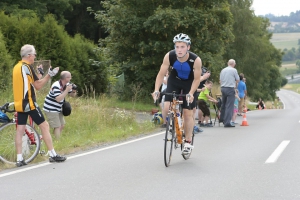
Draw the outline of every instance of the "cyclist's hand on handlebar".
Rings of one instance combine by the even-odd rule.
[[[188,103],[192,103],[194,99],[194,96],[192,94],[188,94],[187,93],[186,98],[188,102]]]
[[[152,95],[154,102],[155,103],[157,99],[158,99],[160,94],[159,91],[155,91],[150,95]]]

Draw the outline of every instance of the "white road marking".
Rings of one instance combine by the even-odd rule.
[[[265,163],[275,163],[279,157],[285,149],[290,142],[289,140],[284,140],[286,141],[282,141],[280,144],[271,155],[266,161]]]
[[[125,145],[143,140],[157,136],[162,134],[166,132],[164,131],[151,135],[136,139],[125,142],[118,144],[110,146],[104,148],[98,149],[80,154],[68,157],[67,156],[67,160],[73,159],[79,157],[84,156],[102,151],[108,150],[114,148]],[[46,166],[51,164],[53,163],[47,162],[49,163],[37,164],[37,165],[25,168],[10,172],[2,174],[0,174],[0,178],[3,177],[11,175],[16,174],[34,169]]]

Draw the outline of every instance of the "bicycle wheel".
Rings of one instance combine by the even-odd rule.
[[[40,135],[40,147],[39,154],[42,156],[49,156],[48,149],[45,143],[42,138],[42,135]]]
[[[6,163],[13,164],[17,163],[16,162],[17,155],[15,145],[16,123],[7,123],[0,127],[0,160]],[[22,138],[22,154],[25,161],[27,163],[31,162],[37,155],[39,153],[40,143],[40,139],[39,135],[33,127],[27,124],[26,125],[26,130],[23,135]]]
[[[171,113],[170,115],[169,113],[168,117],[169,121],[168,119],[166,130],[165,136],[164,151],[164,162],[166,167],[168,167],[170,164],[172,153],[173,146],[175,134],[174,119],[174,118]]]
[[[185,160],[189,159],[190,156],[192,152],[192,149],[191,152],[188,154],[182,154],[182,155]],[[194,130],[192,134],[192,138],[191,145],[195,144],[194,143]],[[184,146],[185,140],[185,138],[184,141],[181,145],[181,149],[182,151]]]

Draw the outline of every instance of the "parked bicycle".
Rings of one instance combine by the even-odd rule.
[[[179,105],[183,103],[183,101],[177,99],[177,97],[186,97],[186,94],[175,94],[175,92],[171,93],[160,93],[160,95],[170,95],[174,98],[173,99],[170,103],[169,111],[167,116],[166,131],[164,141],[164,163],[167,168],[170,164],[172,155],[173,145],[175,150],[180,147],[182,152],[185,142],[184,123],[184,119],[185,118],[181,117],[181,113],[179,109]],[[187,154],[182,154],[182,155],[185,160],[189,159],[190,156],[192,152],[192,149],[191,152]],[[192,136],[191,145],[193,145],[194,141],[194,133],[193,131]],[[189,99],[187,99],[187,102],[189,106]]]
[[[16,154],[15,142],[15,138],[17,123],[17,114],[13,108],[12,109],[14,103],[6,103],[0,107],[0,123],[3,123],[0,127],[0,160],[6,163],[15,164],[17,155]],[[31,162],[38,154],[40,149],[40,136],[36,130],[29,124],[26,124],[26,128],[22,138],[22,154],[25,161],[27,163]],[[7,116],[6,112],[10,113],[14,113],[11,119]]]

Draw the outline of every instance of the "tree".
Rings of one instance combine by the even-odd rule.
[[[20,48],[25,44],[32,44],[35,46],[37,53],[37,60],[51,60],[51,66],[59,66],[61,71],[66,70],[70,71],[72,74],[72,79],[80,89],[84,89],[86,85],[88,88],[92,87],[96,93],[101,93],[106,91],[107,87],[107,71],[106,67],[103,63],[103,58],[95,44],[80,35],[76,35],[73,39],[67,34],[62,25],[59,25],[52,15],[47,15],[44,22],[40,22],[39,18],[34,16],[30,18],[25,17],[20,19],[15,16],[10,16],[6,15],[2,12],[0,15],[1,20],[0,23],[0,28],[4,36],[3,39],[6,43],[7,50],[13,58],[20,59]]]
[[[65,26],[66,30],[70,35],[74,36],[74,35],[79,33],[83,35],[87,38],[94,41],[96,43],[98,43],[99,38],[103,38],[107,35],[101,27],[97,20],[96,21],[95,16],[88,11],[87,10],[88,6],[90,9],[97,10],[103,10],[102,6],[100,5],[100,1],[86,0],[80,0],[80,4],[78,4],[74,5],[74,9],[72,10],[67,11],[64,16],[67,21],[68,19],[68,23]]]
[[[300,60],[298,60],[297,59],[296,64],[298,66],[299,72],[300,70]]]
[[[66,24],[67,22],[64,16],[64,13],[69,10],[73,10],[73,6],[80,3],[80,0],[54,0],[56,1],[50,0],[36,0],[29,3],[28,1],[16,0],[1,0],[0,5],[0,10],[5,11],[5,13],[10,15],[11,14],[15,16],[19,16],[21,17],[25,15],[23,14],[27,12],[35,13],[39,18],[43,20],[45,15],[50,13],[53,14],[60,24]]]
[[[11,56],[8,52],[6,47],[6,43],[4,39],[1,30],[0,33],[0,50],[1,54],[0,59],[0,72],[1,70],[0,77],[0,90],[2,91],[11,88],[12,79],[10,78],[13,77],[9,74],[12,74],[12,68],[13,62]]]
[[[235,59],[237,63],[236,67],[238,71],[244,73],[247,78],[247,90],[249,95],[255,99],[261,98],[270,99],[275,97],[275,91],[280,88],[281,78],[279,71],[279,66],[281,66],[281,62],[282,52],[273,46],[270,41],[272,35],[266,30],[269,25],[269,20],[265,18],[255,16],[254,12],[251,8],[252,2],[251,0],[228,0],[231,6],[230,9],[233,15],[234,20],[233,31],[235,38],[234,42],[230,43],[224,56],[227,60],[231,58]]]
[[[232,40],[233,36],[231,32],[232,18],[228,3],[224,0],[198,1],[190,1],[186,0],[180,1],[165,1],[155,0],[151,1],[143,0],[129,0],[125,1],[115,0],[110,1],[106,0],[101,3],[106,12],[100,11],[96,12],[96,17],[109,33],[108,37],[100,41],[100,46],[105,49],[106,55],[114,66],[120,66],[120,71],[125,73],[125,80],[127,86],[133,83],[141,82],[144,89],[145,95],[152,91],[156,75],[162,62],[164,55],[173,48],[172,40],[175,35],[181,32],[188,34],[192,40],[192,46],[191,50],[200,56],[204,65],[212,71],[215,78],[224,62],[222,57],[226,44]]]

